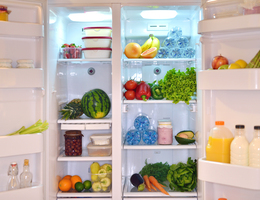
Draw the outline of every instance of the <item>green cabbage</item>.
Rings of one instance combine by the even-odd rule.
[[[187,163],[187,164],[180,162],[177,164],[175,164],[171,165],[170,170],[169,170],[167,175],[167,179],[169,182],[170,183],[169,186],[172,190],[184,192],[189,191],[193,191],[195,188],[197,184],[197,161],[195,160],[193,161],[189,156]]]

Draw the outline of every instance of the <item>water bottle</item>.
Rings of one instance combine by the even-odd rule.
[[[235,128],[235,137],[233,141],[231,142],[230,151],[230,163],[236,165],[248,166],[248,158],[249,148],[249,144],[245,136],[245,134],[244,125],[236,125]]]
[[[249,146],[249,166],[251,167],[260,168],[260,126],[254,126],[254,137]]]
[[[233,139],[233,135],[231,131],[227,128],[224,125],[224,121],[216,121],[215,123],[215,127],[214,127],[210,130],[210,134],[206,148],[206,160],[213,161],[217,162],[230,163],[230,145]]]

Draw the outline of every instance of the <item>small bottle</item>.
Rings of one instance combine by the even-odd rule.
[[[206,148],[206,160],[211,161],[227,163],[230,163],[230,145],[233,139],[233,135],[231,131],[227,128],[224,125],[224,121],[216,121],[215,123],[215,127],[214,127],[210,130],[210,134]]]
[[[254,126],[254,137],[249,146],[249,166],[252,167],[260,168],[260,126]]]
[[[245,136],[245,129],[244,131],[245,126],[243,125],[236,125],[235,128],[235,137],[233,141],[231,142],[230,151],[230,163],[236,165],[248,166],[248,160],[249,144]]]
[[[20,187],[20,185],[18,177],[18,164],[16,162],[12,162],[9,167],[8,174],[9,177],[7,189],[10,190],[19,189]]]
[[[173,131],[172,127],[171,122],[170,120],[158,120],[158,125],[157,129],[158,137],[158,144],[163,145],[168,145],[172,144],[173,140]]]
[[[30,160],[26,159],[24,161],[23,171],[20,175],[20,182],[21,182],[20,186],[21,188],[30,187],[32,186],[32,174],[29,169],[29,161]]]

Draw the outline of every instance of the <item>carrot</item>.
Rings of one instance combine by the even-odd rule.
[[[149,184],[151,184],[151,188],[156,191],[157,191],[156,187],[151,183]]]
[[[161,184],[162,183],[158,183],[163,187],[167,187],[166,186]]]
[[[155,178],[156,177],[151,176],[149,177],[150,183],[151,183],[156,187],[163,193],[167,195],[168,195],[170,194],[166,191],[165,190],[158,182]]]
[[[149,179],[147,175],[144,175],[143,178],[145,181],[146,185],[150,190],[151,188]]]
[[[147,187],[147,184],[146,187],[151,193],[151,189]]]

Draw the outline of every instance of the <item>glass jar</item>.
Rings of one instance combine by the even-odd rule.
[[[9,10],[7,10],[7,7],[2,5],[0,5],[0,21],[8,21],[8,15],[12,12]]]
[[[173,131],[171,121],[167,119],[162,119],[164,120],[158,120],[158,125],[157,129],[158,137],[158,144],[165,145],[167,145],[172,144],[173,140]]]
[[[65,155],[68,156],[80,156],[82,153],[82,135],[81,131],[77,130],[69,130],[71,131],[66,131],[64,136],[65,138]]]

